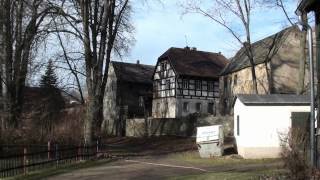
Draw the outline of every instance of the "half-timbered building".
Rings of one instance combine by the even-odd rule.
[[[228,61],[221,53],[215,53],[199,51],[195,48],[185,47],[187,48],[171,48],[158,58],[155,70],[153,76],[153,97],[152,116],[155,118],[177,118],[186,116],[195,113],[201,113],[216,114],[217,109],[217,105],[219,101],[219,72],[227,65]]]

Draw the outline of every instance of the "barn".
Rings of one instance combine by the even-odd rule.
[[[256,158],[274,158],[279,157],[280,151],[281,153],[280,138],[287,134],[290,128],[294,128],[298,127],[307,130],[309,126],[310,100],[310,96],[300,95],[277,94],[265,95],[245,95],[237,95],[234,106],[234,133],[238,154],[245,158],[251,159]]]

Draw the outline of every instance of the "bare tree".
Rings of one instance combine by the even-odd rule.
[[[59,30],[57,28],[57,24],[54,19],[55,28],[57,32],[57,36],[60,46],[61,47],[63,52],[63,56],[68,67],[68,69],[74,77],[74,78],[76,82],[77,89],[80,95],[80,103],[83,104],[85,103],[85,101],[81,84],[79,76],[79,73],[81,76],[81,72],[80,74],[79,71],[77,71],[76,65],[72,64],[74,65],[72,66],[71,58],[68,55],[68,53],[65,46],[64,47],[63,41],[60,34]]]
[[[78,0],[80,1],[70,0],[75,14],[65,13],[65,19],[69,24],[72,29],[72,33],[79,37],[82,41],[84,50],[85,70],[87,90],[88,95],[86,104],[87,108],[84,131],[85,144],[91,144],[94,127],[98,128],[102,122],[103,116],[103,101],[107,79],[110,59],[111,60],[113,54],[120,54],[127,51],[131,41],[131,33],[133,29],[130,23],[130,18],[131,8],[129,0]],[[81,28],[77,25],[81,22]]]
[[[242,45],[245,50],[245,53],[249,60],[251,68],[252,82],[252,92],[256,94],[258,93],[256,76],[253,52],[251,38],[251,31],[250,27],[252,12],[254,8],[258,5],[259,1],[247,0],[214,0],[211,4],[211,8],[204,8],[202,3],[198,1],[194,0],[187,0],[181,4],[186,11],[184,13],[198,13],[203,15],[207,17],[223,27]],[[245,34],[244,38],[241,37],[241,33]],[[236,27],[235,24],[239,25],[241,26]],[[237,28],[240,27],[240,29]]]
[[[289,22],[290,25],[294,25],[296,20],[295,19],[294,17],[290,17],[290,16],[287,9],[286,5],[291,3],[295,3],[295,0],[263,0],[263,4],[264,6],[268,6],[272,8],[280,8],[284,15],[285,15],[287,22]]]
[[[5,126],[17,127],[19,123],[19,117],[22,110],[23,96],[22,97],[28,70],[28,64],[30,60],[30,55],[36,46],[38,39],[44,35],[39,32],[41,28],[46,28],[48,23],[45,19],[49,13],[57,13],[58,9],[58,6],[54,6],[49,0],[32,0],[28,1],[14,0],[1,0],[0,4],[2,11],[0,18],[1,26],[1,45],[0,49],[3,49],[1,63],[3,66],[1,80],[4,85],[3,89],[5,89],[2,94],[4,100],[3,107],[4,111],[9,115],[5,118],[7,125]]]

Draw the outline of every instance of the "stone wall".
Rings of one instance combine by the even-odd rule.
[[[147,130],[148,124],[145,119],[141,118],[136,118],[134,119],[127,119],[126,124],[126,136],[131,137],[142,137],[147,135]],[[150,119],[146,120],[148,121],[150,121]]]
[[[127,123],[126,130],[126,136],[139,136],[137,137],[143,136],[147,134],[150,136],[173,135],[174,136],[196,136],[196,127],[203,126],[218,125],[222,124],[224,129],[224,135],[225,137],[229,136],[233,136],[233,116],[221,116],[201,115],[201,116],[193,114],[187,117],[179,119],[167,119],[169,118],[157,119],[149,118],[147,122],[143,119],[128,119],[126,125]]]

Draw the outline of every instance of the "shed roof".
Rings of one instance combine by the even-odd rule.
[[[237,95],[237,97],[242,103],[249,106],[256,105],[266,105],[264,106],[279,105],[277,106],[286,105],[294,106],[301,105],[310,105],[310,96],[304,95],[284,94],[275,94],[265,95],[247,94],[241,94]]]
[[[218,78],[220,73],[223,69],[229,62],[221,53],[214,53],[210,52],[200,51],[191,48],[178,48],[172,47],[159,57],[159,60],[164,59],[168,59],[173,67],[173,68],[178,75],[192,76],[201,77],[214,78]]]
[[[153,83],[152,78],[153,73],[154,69],[154,66],[142,64],[132,63],[128,63],[122,62],[112,61],[112,64],[114,68],[117,78],[121,81],[137,83],[151,84]]]
[[[292,26],[290,27],[285,29],[273,35],[267,37],[252,44],[252,47],[254,59],[254,64],[257,65],[265,62],[270,60],[271,57],[276,54],[278,50],[291,32],[295,32],[299,31],[300,32],[299,28],[296,26]],[[230,74],[251,66],[250,63],[248,56],[246,54],[245,49],[243,46],[230,61],[230,62],[223,70],[221,74],[222,75]]]

